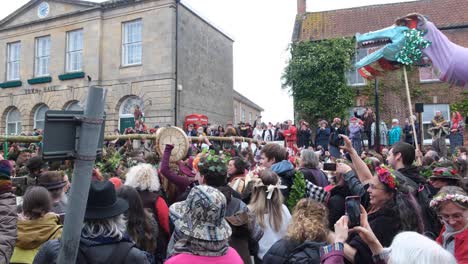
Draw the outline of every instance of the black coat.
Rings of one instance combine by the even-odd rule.
[[[281,239],[274,244],[263,257],[263,263],[274,264],[298,263],[300,264],[304,263],[311,264],[315,263],[320,264],[320,255],[319,251],[320,247],[327,245],[325,243],[310,241],[306,241],[302,243],[293,240]]]
[[[306,129],[306,130],[299,129],[297,132],[297,145],[300,149],[300,147],[308,148],[310,144],[311,133],[310,129]]]
[[[401,230],[399,215],[397,211],[393,209],[391,205],[387,205],[386,207],[374,213],[368,215],[368,220],[369,224],[377,238],[383,247],[389,247],[393,239]],[[348,244],[357,250],[354,260],[354,263],[374,263],[372,257],[372,253],[368,246],[361,238],[357,233],[351,233],[348,239]]]
[[[328,206],[329,212],[328,217],[330,230],[334,230],[334,225],[341,217],[341,216],[345,215],[345,200],[346,196],[350,196],[352,195],[346,186],[335,186],[330,192],[330,197],[326,205]]]

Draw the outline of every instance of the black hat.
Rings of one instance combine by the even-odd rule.
[[[101,182],[97,181],[93,181],[90,186],[89,194],[87,202],[86,210],[84,218],[87,220],[104,219],[111,218],[119,215],[125,212],[129,208],[128,202],[121,198],[117,197],[114,185],[108,181]]]

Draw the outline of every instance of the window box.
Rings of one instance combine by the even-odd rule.
[[[0,82],[0,87],[6,89],[4,88],[9,88],[22,86],[22,82],[18,80],[19,81],[9,81],[1,83]]]
[[[28,84],[32,85],[34,84],[47,83],[52,81],[52,77],[48,76],[44,77],[40,77],[34,78],[28,80]]]
[[[76,79],[80,78],[84,78],[85,74],[84,72],[71,72],[73,73],[68,73],[62,74],[58,76],[59,80],[63,81],[66,80]]]

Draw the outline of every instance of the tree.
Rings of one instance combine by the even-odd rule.
[[[283,74],[283,88],[288,89],[294,100],[294,107],[297,115],[295,119],[304,119],[314,124],[321,118],[332,120],[335,116],[344,117],[349,109],[353,104],[354,94],[352,89],[346,85],[345,73],[351,66],[351,62],[355,52],[353,39],[329,39],[320,41],[292,43],[290,47],[291,58]]]

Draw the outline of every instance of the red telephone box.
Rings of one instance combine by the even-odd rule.
[[[198,114],[192,114],[185,117],[185,123],[184,128],[187,129],[189,125],[193,124],[195,129],[196,129],[200,126],[209,124],[208,123],[208,117],[204,115]]]

